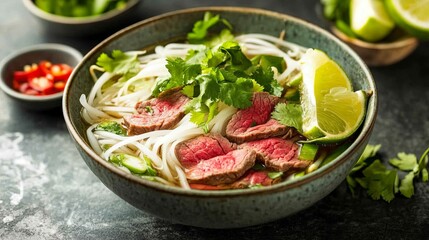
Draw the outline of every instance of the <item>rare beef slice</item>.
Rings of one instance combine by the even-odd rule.
[[[312,162],[304,160],[298,160],[299,146],[295,143],[289,140],[276,137],[274,138],[270,138],[247,142],[240,145],[239,148],[244,148],[253,149],[257,154],[257,159],[263,163],[267,168],[271,168],[275,170],[284,172],[290,169],[297,170],[304,169]]]
[[[232,141],[237,143],[241,143],[254,140],[283,135],[286,134],[289,128],[280,123],[276,120],[271,118],[271,113],[276,105],[279,101],[279,97],[273,96],[266,92],[257,92],[259,93],[254,93],[251,107],[237,111],[228,123],[226,129],[226,137]]]
[[[124,125],[127,129],[129,135],[136,135],[156,130],[165,129],[169,129],[175,126],[184,116],[184,106],[190,99],[178,91],[174,91],[174,92],[144,101],[138,102],[135,107],[138,113],[124,117]]]
[[[199,163],[200,161],[209,159],[217,156],[224,155],[236,149],[236,146],[223,136],[219,134],[206,134],[182,142],[177,145],[175,149],[176,156],[184,168],[189,168]]]
[[[256,158],[256,152],[250,149],[237,149],[239,150],[234,150],[224,155],[220,155],[200,162],[185,171],[187,179],[191,183],[196,183],[212,185],[228,184],[234,182],[242,176],[254,165]]]

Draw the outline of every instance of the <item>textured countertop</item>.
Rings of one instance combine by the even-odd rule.
[[[419,239],[429,239],[429,183],[416,182],[415,194],[410,200],[399,196],[390,203],[372,200],[363,193],[353,198],[344,182],[325,198],[311,207],[295,215],[267,224],[241,229],[219,230],[202,229],[173,224],[160,220],[134,208],[109,191],[91,172],[80,157],[67,131],[60,108],[45,112],[32,112],[15,105],[0,91],[0,239],[201,239]],[[386,159],[393,157],[399,152],[415,153],[419,157],[429,144],[429,42],[425,42],[406,60],[388,67],[371,68],[379,90],[379,111],[374,131],[369,143],[382,145],[381,154]],[[56,36],[42,30],[40,25],[24,8],[21,0],[1,0],[0,5],[0,59],[21,48],[38,43],[53,42],[67,44],[78,49],[84,54],[114,31],[96,37],[76,38]],[[140,6],[138,19],[129,19],[133,22],[172,10],[198,6],[220,5],[257,7],[289,14],[322,26],[323,22],[316,14],[316,0],[259,0],[223,1],[160,0],[156,1],[144,0]]]

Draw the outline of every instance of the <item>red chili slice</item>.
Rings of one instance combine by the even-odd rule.
[[[49,79],[48,77],[37,77],[29,80],[29,86],[33,89],[44,94],[50,94],[56,92],[53,90],[54,82],[53,84],[53,79]]]
[[[40,61],[39,66],[42,72],[44,72],[47,76],[47,74],[51,74],[54,78],[54,81],[66,81],[70,75],[73,69],[68,65],[66,64],[52,64],[51,62],[47,61]]]
[[[63,81],[56,81],[54,84],[54,88],[58,91],[63,91],[65,87],[65,82]]]
[[[46,95],[55,93],[63,91],[67,81],[73,69],[73,68],[66,64],[53,64],[49,61],[44,60],[39,62],[39,64],[25,65],[23,71],[15,71],[13,75],[13,80],[12,82],[13,88],[22,93],[33,95]]]

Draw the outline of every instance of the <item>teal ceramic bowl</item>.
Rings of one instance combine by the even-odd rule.
[[[265,223],[289,216],[311,206],[334,190],[344,179],[361,154],[369,139],[375,122],[377,110],[377,93],[374,81],[367,67],[357,55],[347,46],[327,32],[313,25],[299,19],[282,14],[259,9],[224,7],[209,7],[183,10],[165,14],[145,20],[124,29],[103,41],[86,55],[72,75],[66,87],[63,103],[63,112],[68,129],[82,157],[90,169],[110,190],[135,207],[155,216],[174,223],[207,228],[237,228]],[[140,49],[178,39],[183,39],[192,28],[194,22],[201,19],[206,11],[219,14],[231,22],[236,33],[262,33],[278,36],[284,29],[288,40],[309,47],[322,49],[342,66],[352,81],[355,89],[364,89],[373,93],[368,102],[368,111],[361,129],[352,145],[333,161],[304,177],[264,188],[221,191],[186,190],[146,181],[123,172],[99,157],[91,148],[85,133],[87,126],[80,114],[82,108],[79,102],[80,94],[88,94],[93,85],[88,69],[102,52],[109,52],[115,49],[128,50]]]

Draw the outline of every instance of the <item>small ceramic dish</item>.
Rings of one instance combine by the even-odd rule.
[[[13,75],[14,71],[22,70],[25,65],[30,65],[45,60],[55,63],[64,63],[74,68],[82,59],[82,54],[74,48],[60,44],[51,44],[40,44],[27,47],[12,53],[0,62],[0,88],[6,95],[25,108],[32,110],[46,110],[60,106],[62,100],[63,92],[60,92],[48,95],[40,96],[28,95],[17,91],[12,87]]]
[[[93,35],[105,32],[114,32],[120,28],[122,28],[124,24],[129,24],[129,21],[133,19],[135,13],[141,0],[129,0],[126,5],[126,6],[120,9],[115,9],[97,16],[81,17],[68,17],[56,15],[43,11],[35,5],[34,0],[23,0],[23,4],[29,11],[40,23],[47,32],[72,37],[79,37]]]
[[[402,60],[411,54],[415,49],[418,45],[418,41],[416,38],[409,35],[397,29],[389,35],[386,39],[381,42],[375,43],[366,42],[358,39],[347,36],[336,28],[332,26],[331,30],[336,36],[349,45],[352,49],[356,51],[359,56],[370,66],[385,66],[393,64],[398,62]]]

